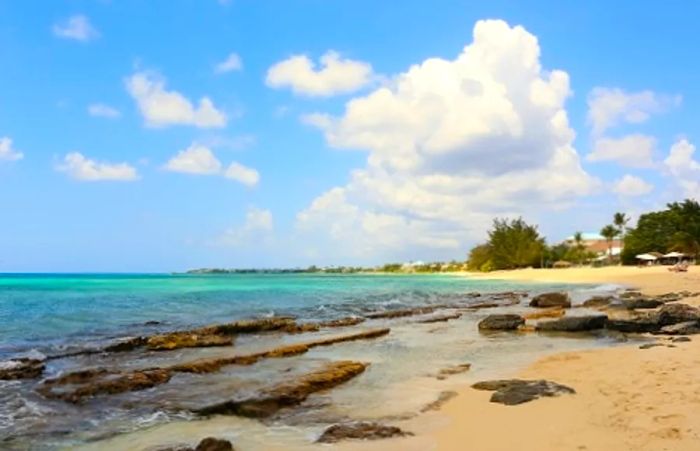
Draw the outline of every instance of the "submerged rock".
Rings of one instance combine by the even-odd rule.
[[[614,300],[614,296],[594,296],[586,300],[582,305],[583,307],[594,308],[607,306],[611,304]]]
[[[607,320],[607,316],[603,315],[592,315],[588,316],[566,316],[556,320],[537,323],[536,330],[541,331],[580,332],[601,329],[605,327]]]
[[[138,336],[140,337],[130,337],[119,340],[112,344],[104,348],[104,352],[123,352],[130,351],[135,349],[146,345],[149,340],[145,337]]]
[[[332,320],[321,322],[319,324],[320,327],[324,328],[343,327],[356,325],[361,323],[365,321],[365,318],[359,317],[346,317],[344,318],[340,318]]]
[[[471,386],[475,389],[480,390],[494,391],[495,393],[491,396],[490,401],[507,405],[516,405],[528,402],[543,397],[551,397],[558,396],[562,394],[575,394],[575,390],[567,386],[544,380],[523,380],[514,379],[510,380],[497,380],[480,382]]]
[[[426,314],[434,312],[435,308],[430,306],[421,307],[408,309],[394,310],[379,312],[375,312],[367,314],[365,318],[374,319],[389,319],[405,317]]]
[[[685,336],[681,336],[679,337],[675,337],[670,340],[673,342],[690,342],[692,341],[691,338]]]
[[[283,408],[297,405],[306,400],[310,394],[335,387],[361,374],[369,364],[358,362],[348,361],[330,362],[319,370],[304,375],[291,382],[281,384],[264,391],[260,395],[244,400],[233,400],[208,406],[197,411],[200,415],[222,414],[258,418],[262,418],[271,416]]]
[[[467,363],[456,365],[441,369],[435,377],[439,380],[443,380],[452,375],[460,374],[466,372],[471,368],[471,364]]]
[[[516,330],[519,326],[524,324],[525,320],[517,314],[495,314],[494,315],[490,315],[478,323],[479,330]]]
[[[205,335],[187,332],[175,332],[162,335],[157,335],[150,337],[146,340],[146,345],[149,350],[160,351],[171,350],[183,348],[203,347],[230,346],[233,344],[233,338],[229,336],[210,334]]]
[[[440,410],[441,407],[447,402],[459,394],[455,391],[442,391],[436,400],[426,405],[421,409],[421,414],[429,411],[435,411]]]
[[[45,364],[42,360],[27,358],[20,358],[1,362],[0,363],[0,380],[8,380],[29,379],[38,377],[42,375],[45,368]]]
[[[329,427],[325,430],[317,440],[318,443],[336,443],[343,440],[373,440],[414,435],[394,426],[388,426],[372,422],[354,422],[352,423],[337,424]]]
[[[531,301],[529,305],[532,307],[544,308],[545,307],[560,307],[567,308],[571,307],[571,301],[568,293],[560,292],[553,292],[549,293],[545,293],[535,296]]]
[[[446,322],[453,319],[457,319],[463,316],[459,313],[454,313],[452,314],[447,314],[436,316],[431,317],[417,321],[418,323],[422,323],[427,324],[427,323]]]

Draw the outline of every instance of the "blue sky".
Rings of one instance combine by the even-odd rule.
[[[700,197],[700,157],[697,152],[700,94],[694,17],[700,12],[694,3],[609,2],[423,1],[385,2],[326,0],[287,1],[27,1],[0,1],[0,271],[167,271],[206,266],[242,267],[323,264],[374,264],[391,261],[463,258],[470,245],[482,240],[492,217],[524,215],[555,242],[576,230],[597,231],[618,209],[633,215],[688,197]]]

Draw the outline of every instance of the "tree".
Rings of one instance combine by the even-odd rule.
[[[620,212],[614,213],[613,223],[618,229],[622,240],[624,241],[624,237],[627,230],[627,225],[631,219],[625,215],[627,214]]]
[[[605,226],[601,229],[600,233],[606,240],[608,247],[608,258],[612,258],[612,242],[620,233],[619,229],[614,226],[614,225],[610,224]]]
[[[582,263],[582,260],[585,249],[585,246],[583,240],[583,235],[581,231],[575,232],[573,237],[574,239],[574,248],[576,252],[576,258],[579,265]]]
[[[491,259],[494,269],[513,269],[540,265],[545,245],[544,240],[539,234],[536,226],[529,225],[521,218],[513,220],[501,219],[494,219],[492,230],[488,232]]]
[[[491,263],[491,249],[489,244],[483,244],[473,247],[470,252],[467,263],[467,269],[471,271],[482,271],[487,272],[491,270],[493,265]]]

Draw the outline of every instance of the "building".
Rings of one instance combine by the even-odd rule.
[[[582,243],[585,247],[585,250],[594,253],[599,256],[607,256],[611,250],[611,256],[616,256],[620,254],[623,246],[622,241],[619,239],[612,240],[610,244],[612,247],[610,250],[608,241],[601,235],[597,233],[582,233]],[[572,246],[576,244],[573,236],[569,236],[565,241],[568,245]]]

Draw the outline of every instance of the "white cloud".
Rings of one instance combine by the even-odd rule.
[[[664,161],[665,165],[683,191],[685,196],[691,198],[700,199],[700,163],[693,158],[696,147],[686,139],[679,139],[671,148],[668,156]]]
[[[414,255],[419,249],[444,250],[452,256],[461,256],[471,241],[484,238],[484,231],[494,216],[534,214],[568,207],[575,198],[594,192],[599,182],[583,171],[573,143],[575,135],[569,124],[564,104],[570,93],[568,74],[558,70],[548,71],[541,68],[538,39],[520,26],[512,27],[501,20],[478,21],[474,28],[474,40],[453,60],[430,58],[395,76],[392,82],[367,95],[349,100],[341,117],[318,114],[306,115],[302,120],[322,130],[329,146],[368,151],[367,167],[352,172],[350,182],[324,193],[297,215],[299,233],[308,233],[317,241],[325,237],[334,245],[327,248],[328,255],[386,259]]]
[[[87,158],[80,153],[76,152],[68,153],[64,158],[63,163],[57,166],[57,170],[67,173],[71,178],[82,181],[133,181],[138,179],[139,177],[135,168],[127,163],[109,163],[99,162]]]
[[[645,195],[652,191],[654,187],[640,178],[632,175],[626,174],[614,183],[613,187],[613,191],[619,195],[629,197]]]
[[[13,144],[12,140],[8,137],[2,137],[0,140],[0,161],[16,161],[21,159],[25,156],[23,153],[13,148]]]
[[[247,167],[237,162],[232,162],[225,170],[219,159],[214,155],[213,151],[204,145],[197,143],[193,143],[186,149],[180,151],[164,165],[164,169],[175,172],[203,175],[211,175],[222,176],[229,179],[234,180],[244,185],[251,187],[255,186],[259,183],[260,175],[258,171],[252,168]]]
[[[88,106],[88,114],[95,117],[99,117],[113,119],[119,118],[121,115],[120,111],[108,105],[99,103],[95,103]]]
[[[165,169],[170,171],[177,172],[204,175],[220,174],[222,168],[222,164],[215,156],[211,150],[205,146],[194,143],[187,148],[181,151],[166,163]]]
[[[146,125],[154,127],[163,127],[173,125],[190,125],[202,128],[224,127],[228,121],[225,114],[217,109],[208,97],[203,97],[199,100],[199,104],[195,107],[192,102],[178,92],[165,90],[165,80],[155,74],[144,72],[139,72],[126,79],[126,86],[129,93],[136,101],[140,111],[146,121]]]
[[[651,115],[664,112],[671,108],[680,104],[682,100],[681,96],[672,96],[659,94],[649,90],[631,93],[626,92],[618,88],[611,88],[595,87],[588,96],[588,104],[589,108],[588,119],[595,135],[601,134],[609,128],[625,123],[637,124],[647,121]]]
[[[242,61],[240,57],[237,53],[230,53],[227,58],[215,66],[215,72],[220,74],[235,71],[239,71],[243,68]]]
[[[61,38],[81,41],[86,42],[99,37],[99,33],[92,25],[87,17],[83,15],[75,15],[60,23],[54,24],[52,28],[54,35]]]
[[[269,210],[252,207],[247,210],[245,221],[242,225],[226,230],[220,238],[219,243],[232,246],[240,246],[247,245],[254,246],[262,244],[267,244],[271,243],[274,226],[272,213]]]
[[[338,94],[353,92],[369,84],[372,80],[373,74],[371,65],[367,63],[343,58],[336,51],[328,51],[320,59],[320,68],[316,68],[314,62],[305,55],[295,55],[272,66],[267,72],[266,83],[271,88],[291,88],[294,93],[309,96],[330,96]]]
[[[626,167],[644,168],[653,166],[653,155],[656,144],[656,140],[650,136],[639,134],[633,134],[618,138],[600,138],[595,141],[593,151],[587,155],[587,160],[592,162],[609,161],[614,161]]]
[[[257,170],[245,166],[237,162],[232,162],[226,170],[224,176],[227,178],[235,180],[247,186],[252,187],[258,184],[260,176]]]

